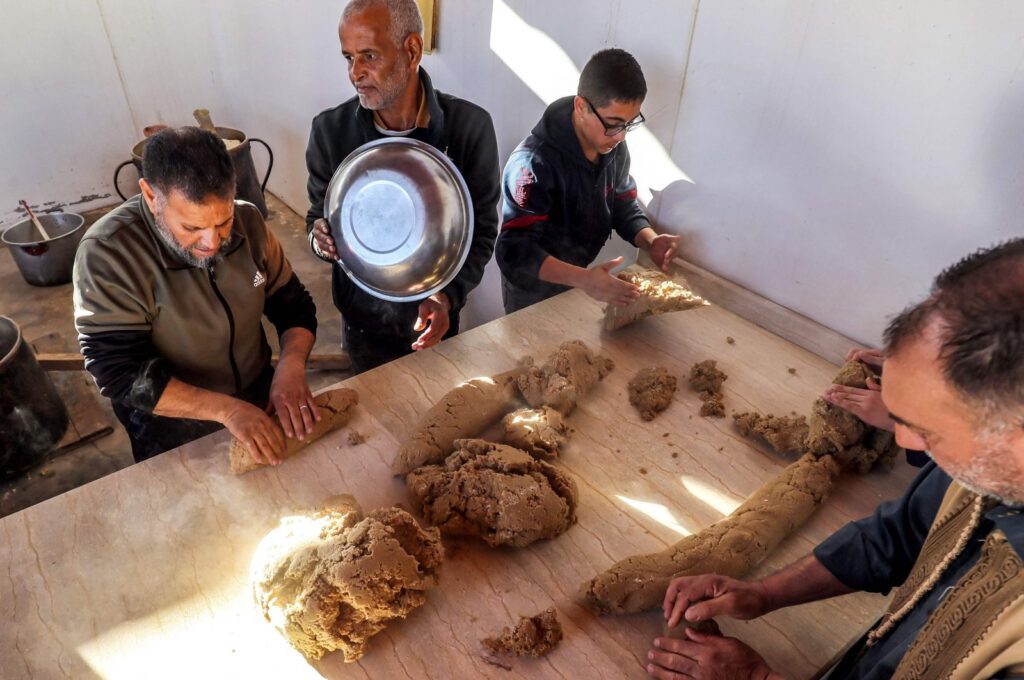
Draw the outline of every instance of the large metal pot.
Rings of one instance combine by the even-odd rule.
[[[234,164],[236,179],[236,197],[250,202],[257,206],[264,217],[268,215],[264,194],[273,166],[273,151],[266,142],[257,138],[248,138],[241,130],[217,126],[216,131],[219,137],[226,140],[237,140],[239,144],[227,150]],[[142,159],[145,145],[149,139],[143,139],[132,147],[132,158],[119,164],[114,173],[114,186],[121,198],[127,200],[128,196],[122,193],[118,182],[121,170],[128,165],[134,165],[141,177],[142,173]],[[250,146],[253,142],[261,144],[267,151],[270,160],[261,183],[258,179]]]
[[[53,213],[37,216],[50,238],[45,241],[30,219],[18,223],[3,232],[1,239],[8,247],[25,281],[34,286],[48,286],[65,284],[71,281],[76,250],[85,232],[83,216],[75,213]]]
[[[13,320],[0,315],[0,478],[7,478],[43,462],[47,455],[62,438],[69,424],[69,417],[62,401],[48,376],[40,367],[32,350],[23,341],[20,328]]]

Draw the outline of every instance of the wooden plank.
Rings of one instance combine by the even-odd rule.
[[[84,357],[78,352],[44,352],[37,349],[36,358],[38,362],[44,371],[80,371],[84,370]]]
[[[76,368],[66,369],[50,369],[49,377],[62,400],[69,415],[69,427],[51,455],[53,457],[83,444],[108,435],[113,431],[112,421],[99,404],[97,389],[91,378]],[[41,337],[30,343],[38,357],[42,354],[55,354],[60,349],[66,347],[66,342],[59,333],[51,333]]]
[[[696,292],[710,301],[784,339],[834,364],[841,365],[849,349],[862,344],[793,310],[685,260],[677,257],[673,261],[673,265],[688,281]],[[646,266],[653,266],[646,254],[642,251],[637,261]]]

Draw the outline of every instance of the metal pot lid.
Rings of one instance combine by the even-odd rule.
[[[324,216],[329,225],[339,256],[339,264],[354,283],[374,297],[397,302],[420,300],[440,291],[458,274],[467,257],[472,240],[474,221],[471,196],[463,178],[450,159],[434,147],[416,140],[400,137],[387,137],[370,142],[354,150],[337,169],[328,185],[324,205]]]

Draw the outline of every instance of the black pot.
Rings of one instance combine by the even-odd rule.
[[[61,399],[45,371],[40,367],[32,350],[24,343],[19,326],[8,317],[0,316],[0,479],[10,477],[45,461],[47,455],[62,438],[69,424],[69,416]]]
[[[235,169],[236,179],[236,198],[250,202],[257,206],[264,218],[268,216],[264,193],[273,165],[273,152],[266,142],[257,138],[248,138],[241,130],[216,126],[217,135],[223,139],[240,141],[238,145],[228,150]],[[127,200],[128,196],[123,194],[118,183],[120,171],[128,165],[134,165],[141,177],[142,173],[142,158],[147,138],[134,145],[131,160],[125,161],[118,165],[114,174],[114,186],[121,198]],[[250,143],[260,143],[267,151],[269,158],[268,166],[261,182],[258,178],[253,160]],[[139,192],[133,191],[131,195]]]

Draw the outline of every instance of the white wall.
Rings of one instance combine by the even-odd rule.
[[[352,95],[343,67],[336,35],[338,3],[321,0],[304,2],[299,10],[272,0],[229,0],[213,3],[196,0],[182,0],[172,3],[99,0],[107,18],[112,46],[122,66],[125,88],[139,129],[152,122],[176,125],[194,124],[193,109],[208,108],[216,124],[244,130],[248,136],[266,140],[274,152],[274,167],[268,188],[301,214],[306,211],[304,151],[310,122],[315,113]],[[260,146],[252,147],[257,173],[262,178],[268,160]]]
[[[24,218],[17,201],[23,198],[35,207],[43,210],[69,206],[68,210],[82,210],[113,202],[110,177],[117,163],[128,158],[133,138],[131,119],[102,19],[95,3],[71,0],[26,2],[0,0],[0,15],[3,19],[4,35],[0,43],[0,159],[0,230]]]
[[[579,72],[593,52],[615,45],[631,51],[643,65],[651,90],[644,109],[651,122],[649,137],[664,148],[670,148],[677,115],[694,2],[655,0],[612,0],[598,3],[591,0],[442,0],[438,51],[423,60],[438,88],[474,101],[489,110],[495,123],[502,163],[538,121],[548,103],[559,97],[575,93]],[[470,298],[465,317],[470,325],[501,316],[500,277],[496,263],[491,260],[483,282]],[[650,40],[650,24],[638,17],[658,17],[659,24],[672,28],[673,40]],[[615,236],[599,257],[606,260],[621,254],[631,258],[635,251]]]
[[[981,244],[1011,236],[1022,198],[1020,65],[1024,59],[1024,6],[1009,0],[993,0],[980,11],[966,0],[843,3],[833,0],[703,2],[690,0],[440,0],[439,51],[423,61],[438,87],[477,102],[492,112],[503,157],[526,135],[552,97],[573,91],[575,74],[592,52],[613,44],[634,52],[644,67],[652,91],[644,107],[651,133],[630,135],[636,175],[662,226],[686,236],[686,257],[858,339],[875,342],[887,316],[921,293],[937,270]],[[0,51],[4,168],[0,181],[0,220],[13,215],[17,197],[70,202],[84,195],[113,193],[108,175],[148,123],[189,124],[193,108],[208,106],[218,122],[268,140],[277,160],[269,188],[300,213],[306,211],[304,149],[312,115],[351,96],[335,33],[341,1],[313,0],[293,6],[271,0],[182,1],[170,3],[98,0],[94,3],[0,1],[4,16],[33,29],[11,32]],[[485,321],[501,312],[494,264],[470,301],[467,322]]]
[[[687,255],[700,264],[855,338],[877,342],[887,317],[923,294],[937,271],[981,245],[1020,234],[1024,187],[1024,4],[1008,1],[979,4],[962,1],[879,2],[801,1],[767,3],[753,1],[701,4],[672,155],[696,183],[670,186],[657,209],[662,226],[687,235]]]

